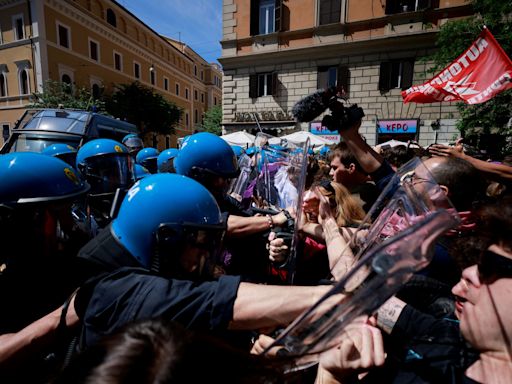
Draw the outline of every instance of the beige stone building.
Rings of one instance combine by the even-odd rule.
[[[417,139],[423,146],[433,142],[436,136],[438,141],[450,141],[459,133],[454,127],[458,114],[454,104],[403,104],[400,92],[413,84],[422,83],[434,74],[427,73],[430,63],[419,59],[434,50],[437,32],[442,24],[451,19],[472,15],[471,4],[463,0],[223,0],[223,32],[221,64],[224,70],[223,97],[223,129],[227,132],[245,129],[256,133],[255,113],[263,129],[278,136],[296,129],[310,130],[318,134],[329,134],[320,124],[321,116],[311,123],[295,124],[290,113],[292,107],[300,99],[318,89],[337,84],[344,87],[351,103],[357,103],[366,113],[361,130],[370,144],[395,139],[400,140]]]
[[[138,81],[145,86],[150,87],[183,109],[183,117],[176,130],[176,136],[162,136],[147,145],[155,145],[160,149],[176,146],[176,138],[192,133],[197,125],[201,123],[204,112],[213,106],[222,102],[221,82],[222,72],[219,66],[208,63],[188,46],[160,35],[117,2],[110,0],[0,0],[0,126],[2,130],[1,145],[28,103],[32,93],[41,91],[45,81],[49,79],[67,82],[80,87],[89,87],[95,95],[112,93],[116,84]]]

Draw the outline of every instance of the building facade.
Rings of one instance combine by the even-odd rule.
[[[112,94],[117,84],[127,84],[136,81],[160,94],[183,109],[183,118],[175,128],[177,135],[163,135],[154,138],[148,143],[161,149],[176,146],[176,139],[192,133],[201,122],[204,112],[213,106],[222,102],[221,82],[222,72],[219,66],[209,63],[184,44],[159,35],[116,1],[107,0],[0,0],[0,126],[2,130],[0,146],[30,101],[31,94],[42,91],[43,84],[48,79],[70,83],[74,86],[90,88],[93,95]]]
[[[437,141],[451,141],[458,135],[455,125],[458,115],[455,103],[414,104],[402,103],[401,90],[425,81],[434,75],[428,72],[432,64],[422,58],[434,51],[437,31],[448,20],[473,14],[471,5],[463,0],[223,0],[223,33],[221,62],[224,72],[223,95],[223,129],[227,132],[242,130],[256,132],[255,118],[264,131],[277,135],[300,129],[334,137],[321,123],[322,115],[310,123],[295,123],[290,112],[295,102],[319,89],[335,85],[343,86],[349,103],[356,103],[363,108],[365,115],[360,131],[371,145],[392,139],[403,140],[417,140],[422,146]]]

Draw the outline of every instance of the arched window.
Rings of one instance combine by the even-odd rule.
[[[3,73],[0,73],[0,97],[4,97],[7,96],[7,92],[6,77]]]
[[[116,16],[113,10],[109,8],[108,10],[107,8],[107,14],[106,12],[107,19],[107,23],[115,27],[117,26],[116,17]]]
[[[21,95],[25,95],[29,94],[29,88],[28,75],[26,70],[20,70],[19,75],[19,79],[20,93]]]
[[[61,81],[64,83],[71,85],[71,81],[72,83],[70,76],[66,74],[63,74],[62,77]]]

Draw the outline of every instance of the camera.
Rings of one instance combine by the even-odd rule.
[[[349,128],[362,119],[365,115],[363,109],[355,104],[348,107],[344,106],[344,99],[334,94],[328,101],[328,107],[332,113],[324,116],[322,120],[322,126],[324,126],[330,131],[342,131]]]

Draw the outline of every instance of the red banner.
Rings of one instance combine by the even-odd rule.
[[[457,101],[461,100],[468,104],[476,104],[485,102],[504,90],[512,88],[512,62],[488,29],[484,28],[479,37],[467,50],[432,79],[424,84],[414,86],[402,92],[404,102],[428,103],[448,101]]]

